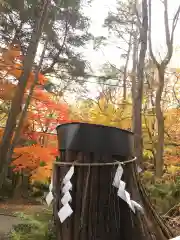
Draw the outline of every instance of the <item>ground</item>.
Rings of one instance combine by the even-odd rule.
[[[15,217],[15,213],[20,212],[22,212],[26,214],[34,213],[42,211],[43,207],[43,205],[36,205],[28,204],[16,203],[8,202],[5,204],[0,203],[0,239],[3,240],[7,239],[7,236],[11,229],[12,229],[13,225],[16,225],[22,222],[21,219],[16,216]]]
[[[0,239],[2,240],[3,238],[3,240],[7,239],[8,234],[11,230],[14,225],[21,223],[21,222],[18,218],[10,216],[8,216],[0,215]]]

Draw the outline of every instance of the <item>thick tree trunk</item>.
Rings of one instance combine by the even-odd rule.
[[[14,129],[15,129],[16,125],[17,118],[21,111],[21,107],[23,100],[24,94],[28,79],[30,73],[32,69],[33,63],[41,35],[45,20],[46,20],[48,10],[49,0],[45,0],[44,4],[41,17],[39,21],[36,25],[35,30],[32,35],[28,50],[27,55],[24,62],[23,67],[22,75],[20,76],[19,81],[15,95],[12,101],[12,103],[8,118],[4,132],[2,140],[0,147],[0,188],[2,188],[5,169],[4,170],[5,163],[7,160],[7,154],[11,144],[11,141]]]
[[[160,65],[159,69],[158,67],[158,71],[159,83],[156,92],[155,107],[157,124],[158,132],[156,147],[156,151],[155,166],[155,173],[157,177],[161,177],[163,173],[164,159],[163,161],[164,143],[164,118],[163,113],[161,107],[161,99],[164,87],[164,79],[165,69],[163,65]]]
[[[171,238],[172,234],[160,218],[153,209],[143,188],[139,181],[135,159],[129,161],[134,154],[133,147],[133,134],[129,132],[125,132],[119,129],[92,124],[73,123],[68,125],[66,124],[62,125],[57,128],[60,157],[55,163],[53,175],[54,215],[57,235],[56,240],[107,240],[111,239],[116,240],[167,240]],[[72,184],[72,188],[70,192],[72,199],[69,203],[73,211],[72,215],[67,218],[62,224],[58,215],[59,210],[63,207],[62,199],[65,193],[62,188],[64,188],[64,179],[71,166],[74,166],[74,175],[69,179]],[[122,182],[117,183],[119,187],[119,194],[117,194],[118,189],[112,185],[114,181],[114,177],[118,167],[117,160],[122,166],[122,173],[117,177],[124,182],[127,193],[123,191]],[[130,198],[140,204],[143,209],[132,211],[127,203],[128,195],[129,191]],[[120,191],[122,195],[119,198]],[[107,143],[107,135],[109,139]],[[124,143],[119,145],[119,142]]]
[[[144,209],[144,213],[143,215],[138,211],[134,214],[126,203],[117,196],[117,190],[112,185],[114,175],[117,167],[115,166],[88,167],[90,166],[76,167],[75,165],[75,173],[72,179],[73,188],[72,191],[72,199],[71,206],[74,212],[66,221],[61,224],[57,213],[62,206],[61,199],[61,185],[63,177],[64,177],[69,169],[67,166],[59,166],[57,161],[54,170],[54,208],[54,214],[56,229],[56,239],[60,240],[64,239],[69,240],[93,240],[91,239],[107,240],[111,239],[116,240],[167,240],[171,238],[172,234],[154,210],[143,187],[139,181],[136,170],[136,163],[131,163],[125,166],[124,169],[123,181],[125,181],[127,185],[127,189],[133,199],[142,205]],[[100,156],[93,153],[84,155],[81,152],[76,158],[76,154],[72,152],[66,152],[61,151],[61,161],[68,162],[77,160],[90,163],[105,161],[110,162],[114,160],[109,156]]]

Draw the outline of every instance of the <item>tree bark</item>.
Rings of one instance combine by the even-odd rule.
[[[18,82],[17,89],[15,93],[15,95],[12,101],[11,107],[2,139],[2,141],[0,147],[0,187],[1,189],[3,183],[3,179],[5,168],[4,170],[5,163],[7,160],[7,154],[10,147],[14,129],[15,129],[16,125],[17,118],[21,111],[21,107],[29,75],[32,69],[33,63],[36,53],[38,45],[46,18],[47,18],[48,8],[50,1],[46,0],[44,3],[42,12],[41,17],[37,23],[33,32],[29,46],[28,51],[23,64],[23,70]]]
[[[158,133],[156,147],[156,152],[155,159],[156,157],[155,166],[155,173],[157,177],[161,177],[163,174],[163,169],[164,163],[163,159],[164,147],[164,119],[163,112],[161,106],[161,100],[164,87],[164,79],[165,69],[163,65],[161,65],[158,69],[158,73],[159,83],[156,91],[155,108],[157,124]]]
[[[134,130],[133,128],[135,135],[135,153],[139,163],[142,162],[143,155],[143,151],[142,130],[142,98],[143,94],[144,76],[145,59],[147,48],[147,41],[148,21],[148,20],[147,0],[143,0],[142,3],[142,24],[140,28],[140,47],[139,58],[137,66],[137,81],[135,93],[134,104]]]
[[[158,131],[158,136],[156,146],[155,168],[155,173],[157,177],[161,177],[163,173],[164,159],[163,160],[164,148],[164,119],[163,112],[161,106],[161,101],[162,95],[164,88],[164,84],[165,70],[167,66],[171,59],[173,52],[173,48],[174,32],[176,28],[178,19],[180,14],[180,5],[178,8],[174,16],[172,23],[172,29],[170,33],[170,29],[169,26],[168,7],[167,0],[163,0],[164,8],[164,16],[165,34],[166,40],[167,52],[163,60],[159,63],[154,55],[152,48],[152,44],[151,33],[152,29],[151,24],[151,0],[149,0],[149,47],[150,55],[158,71],[158,84],[156,92],[155,106],[156,116]]]
[[[56,230],[56,239],[60,240],[64,239],[69,240],[93,240],[91,239],[106,240],[112,239],[115,240],[131,240],[135,239],[140,240],[166,240],[171,238],[172,234],[161,219],[154,210],[143,187],[140,182],[136,170],[136,164],[134,163],[127,164],[124,168],[123,181],[125,181],[127,185],[127,191],[130,192],[132,199],[133,199],[143,206],[144,215],[137,211],[135,214],[130,210],[128,204],[117,197],[117,191],[112,185],[113,180],[117,166],[100,167],[84,166],[75,167],[75,173],[72,179],[73,188],[71,193],[72,199],[71,205],[74,213],[61,224],[57,214],[62,206],[61,199],[63,195],[62,193],[61,186],[63,178],[69,169],[66,165],[62,166],[56,162],[54,168],[53,176],[54,180],[53,185],[54,200],[53,205]],[[61,151],[60,159],[64,162],[72,162],[77,161],[80,163],[99,163],[103,161],[103,163],[113,161],[112,156],[101,156],[95,153],[86,154],[79,152],[77,156],[75,151]]]
[[[136,77],[137,69],[137,62],[138,46],[138,39],[137,34],[138,36],[138,31],[136,30],[133,35],[133,51],[132,55],[133,61],[131,75],[132,86],[131,90],[132,98],[132,130],[134,133],[135,129],[135,102],[136,86],[136,79],[137,75]]]
[[[129,38],[128,48],[126,60],[123,73],[123,101],[125,102],[127,99],[127,80],[128,72],[127,74],[128,68],[129,60],[132,47],[132,38],[133,26],[132,24],[132,29],[130,33]]]

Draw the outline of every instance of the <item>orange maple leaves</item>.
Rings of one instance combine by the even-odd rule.
[[[20,59],[21,53],[21,49],[19,44],[10,44],[8,48],[9,49],[1,49],[2,51],[2,55],[0,59],[0,63],[1,69],[0,67],[1,71],[3,66],[5,69],[9,69],[14,66],[15,61],[19,59]]]
[[[7,83],[11,83],[11,86],[6,86],[4,86],[9,88],[11,87],[11,93],[10,97],[9,94],[2,94],[2,90],[0,93],[0,97],[6,100],[8,100],[12,99],[13,96],[12,91],[14,91],[16,86],[16,83],[11,80],[11,81],[8,80],[12,77],[11,76],[16,80],[19,80],[23,70],[23,65],[21,61],[22,60],[22,56],[20,46],[17,44],[11,44],[8,49],[3,49],[2,54],[2,56],[0,58],[0,70],[2,74],[3,72],[3,77],[1,85]],[[31,87],[35,80],[35,74],[34,72],[30,72],[27,83],[26,89],[26,93],[27,95],[30,87]],[[38,73],[38,79],[37,83],[40,85],[44,85],[47,81],[47,78],[43,75],[40,73]],[[38,92],[38,89],[35,89],[34,93],[34,95],[37,90]]]
[[[20,147],[16,148],[14,152],[14,156],[12,156],[16,159],[12,162],[12,166],[14,166],[14,171],[20,171],[24,170],[31,173],[31,179],[34,180],[39,180],[43,181],[47,179],[51,176],[52,171],[52,167],[55,156],[56,149],[49,147],[41,147],[41,146],[37,144],[32,146]]]
[[[16,169],[24,169],[29,168],[27,169],[33,170],[37,168],[42,163],[46,164],[49,162],[53,163],[52,162],[54,159],[53,150],[50,148],[46,148],[36,144],[37,145],[33,145],[24,147],[17,147],[14,151],[14,157],[17,159],[13,161],[13,163],[16,167]]]
[[[53,95],[44,90],[43,89],[43,85],[47,82],[47,78],[39,72],[38,74],[38,80],[33,92],[32,98],[30,104],[21,134],[26,140],[34,140],[35,145],[25,146],[19,146],[15,148],[13,156],[14,161],[12,163],[15,171],[25,171],[31,174],[33,180],[44,180],[51,175],[53,161],[58,154],[57,147],[57,143],[56,139],[51,145],[51,141],[46,141],[45,133],[54,131],[55,127],[60,123],[68,121],[68,109],[66,104],[59,102],[59,99],[56,100]],[[8,49],[3,49],[0,59],[0,98],[5,101],[8,100],[12,100],[16,87],[23,70],[23,65],[22,60],[23,58],[19,44],[11,44]],[[35,80],[35,73],[32,71],[29,75],[23,102],[25,103],[31,87]],[[44,133],[39,133],[41,131]]]

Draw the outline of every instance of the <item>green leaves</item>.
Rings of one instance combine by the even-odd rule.
[[[97,36],[99,37],[94,37],[93,48],[94,50],[98,50],[101,46],[105,46],[106,45],[105,40],[107,39],[103,36]]]

